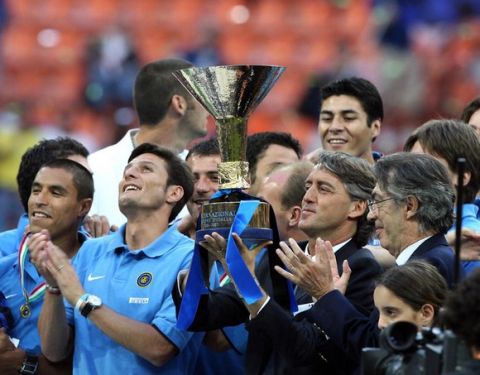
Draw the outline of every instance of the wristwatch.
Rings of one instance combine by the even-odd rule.
[[[80,312],[82,316],[87,317],[91,312],[92,311],[102,306],[102,300],[97,296],[89,294],[84,294],[84,295],[80,297],[79,301],[77,303],[79,312]]]
[[[19,374],[28,375],[33,375],[35,374],[38,367],[38,357],[27,352],[26,351],[26,356],[23,362],[19,371],[18,370]]]

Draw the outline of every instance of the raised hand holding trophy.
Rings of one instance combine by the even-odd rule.
[[[228,265],[228,269],[235,281],[240,294],[248,303],[252,303],[262,295],[242,260],[231,236],[233,232],[237,233],[248,247],[257,247],[259,243],[274,239],[270,222],[271,214],[268,204],[246,194],[242,189],[248,189],[248,164],[246,157],[247,123],[250,115],[267,94],[286,68],[277,66],[239,65],[237,66],[218,66],[202,68],[190,68],[177,71],[174,75],[208,112],[215,118],[217,135],[222,160],[219,166],[220,189],[208,203],[203,205],[197,230],[196,248],[206,234],[216,232],[227,239],[226,251],[221,262]],[[201,262],[203,277],[207,284],[212,260],[207,257],[207,251],[203,251],[200,256],[201,260],[194,256],[187,286],[187,292],[190,284],[201,282],[195,274],[196,281],[192,280],[192,272]]]

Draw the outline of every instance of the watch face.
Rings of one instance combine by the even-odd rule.
[[[98,297],[94,295],[90,295],[87,300],[87,303],[89,303],[96,307],[101,306],[102,304],[102,300]]]

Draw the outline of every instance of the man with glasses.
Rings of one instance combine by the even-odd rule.
[[[451,226],[453,222],[453,213],[454,193],[447,170],[443,165],[432,157],[417,154],[405,153],[398,153],[380,160],[374,168],[377,179],[377,183],[372,194],[373,199],[369,203],[370,212],[367,218],[375,223],[375,233],[383,247],[387,249],[395,258],[398,265],[404,264],[409,260],[421,258],[436,266],[451,287],[454,280],[454,254],[445,239],[445,233]]]

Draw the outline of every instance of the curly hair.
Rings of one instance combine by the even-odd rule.
[[[26,151],[22,156],[17,175],[17,182],[18,190],[22,204],[26,212],[28,211],[28,201],[31,191],[33,182],[37,173],[42,165],[53,160],[67,158],[74,155],[79,155],[86,158],[90,153],[80,142],[68,137],[58,137],[54,139],[43,139]]]

